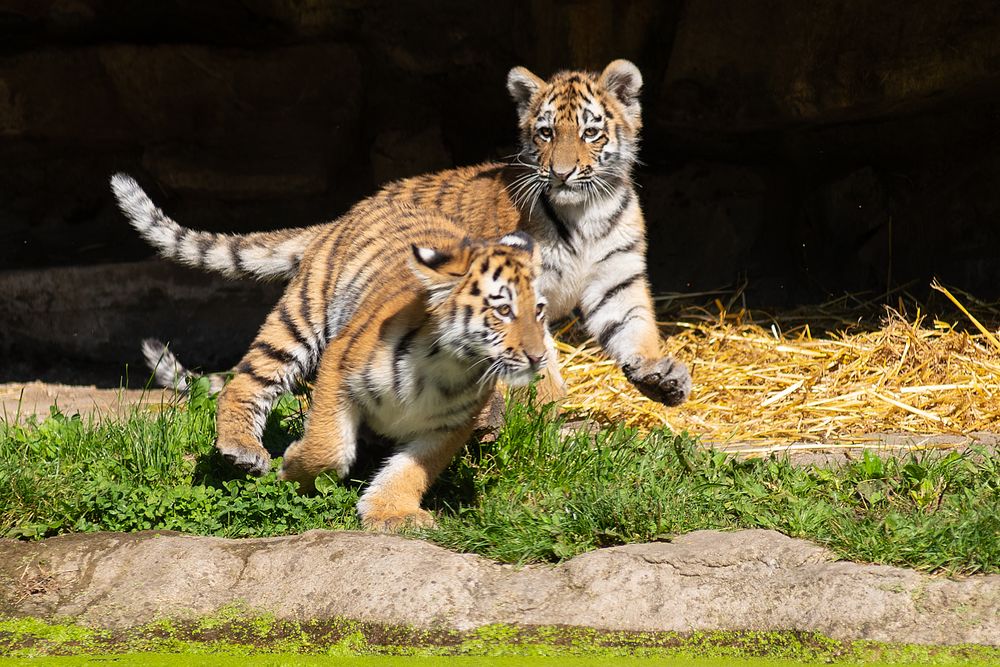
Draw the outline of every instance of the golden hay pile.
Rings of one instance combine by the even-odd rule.
[[[743,321],[741,316],[723,313],[713,322],[665,322],[674,332],[667,342],[668,351],[689,364],[695,387],[688,403],[671,409],[643,397],[625,379],[614,363],[605,358],[591,339],[578,346],[560,342],[561,364],[570,391],[565,407],[602,423],[623,423],[645,429],[666,425],[676,432],[685,430],[716,446],[757,446],[760,452],[804,442],[804,448],[824,449],[872,440],[870,434],[895,433],[968,435],[978,431],[996,431],[1000,422],[1000,341],[945,292],[983,333],[973,335],[936,320],[928,327],[919,313],[912,323],[891,310],[881,330],[814,338],[807,325],[789,334]]]

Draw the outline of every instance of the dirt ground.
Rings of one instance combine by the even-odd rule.
[[[78,413],[82,416],[113,416],[128,410],[137,405],[156,406],[176,400],[173,392],[157,388],[147,390],[129,389],[103,389],[92,386],[81,386],[36,382],[0,384],[0,417],[8,421],[23,420],[33,415],[43,419],[50,414],[50,406],[57,405],[63,414],[70,415]]]

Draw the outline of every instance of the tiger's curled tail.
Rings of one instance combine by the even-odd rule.
[[[220,272],[229,277],[237,278],[248,277],[266,280],[289,279],[297,273],[304,250],[325,225],[237,235],[200,231],[181,226],[155,205],[134,179],[120,172],[111,177],[111,186],[121,210],[144,239],[156,248],[163,257],[196,268]]]

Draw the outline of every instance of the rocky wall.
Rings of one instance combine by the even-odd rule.
[[[514,146],[514,113],[504,86],[506,70],[519,63],[544,76],[562,67],[599,68],[614,57],[632,58],[643,72],[646,129],[639,180],[650,229],[650,267],[657,290],[707,290],[746,280],[754,304],[784,306],[818,301],[845,291],[880,291],[911,282],[919,290],[934,276],[988,298],[1000,293],[1000,5],[990,0],[844,0],[732,2],[721,0],[516,0],[494,3],[337,0],[165,0],[143,3],[108,0],[0,0],[0,270],[15,271],[142,260],[152,255],[115,210],[105,181],[114,170],[133,172],[161,205],[185,224],[209,229],[245,231],[311,223],[332,217],[391,178],[510,154]],[[52,343],[7,331],[0,355]],[[108,349],[72,358],[110,362]]]

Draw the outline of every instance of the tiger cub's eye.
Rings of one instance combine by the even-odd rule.
[[[550,140],[553,135],[552,129],[548,127],[541,127],[537,129],[537,133],[542,139],[546,140]]]
[[[594,127],[589,127],[584,130],[583,134],[584,138],[588,139],[592,139],[598,136],[600,132],[598,128]]]
[[[495,312],[502,317],[511,317],[513,313],[511,306],[507,304],[503,304],[495,308]]]

